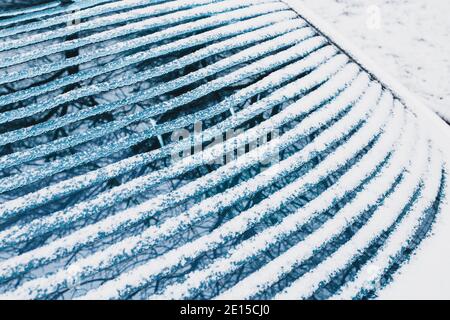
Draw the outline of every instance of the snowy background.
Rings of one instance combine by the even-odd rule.
[[[380,65],[385,67],[387,72],[403,84],[425,102],[425,104],[449,120],[450,116],[450,1],[444,0],[299,0],[324,19]]]

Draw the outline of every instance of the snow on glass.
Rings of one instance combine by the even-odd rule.
[[[73,297],[92,299],[128,298],[135,292],[144,292],[147,299],[178,299],[208,296],[220,299],[272,298],[276,299],[321,297],[326,287],[365,253],[368,258],[328,296],[334,299],[361,297],[383,289],[386,272],[410,241],[424,238],[429,230],[423,227],[426,213],[432,209],[431,220],[438,211],[446,164],[439,146],[429,137],[424,123],[366,69],[282,1],[272,0],[109,1],[99,0],[79,0],[63,7],[57,2],[21,10],[0,13],[0,85],[38,78],[53,72],[63,72],[60,77],[0,95],[1,147],[24,145],[0,156],[0,220],[0,249],[14,253],[0,260],[0,298],[45,299],[125,263],[164,243],[185,235],[203,223],[270,189],[270,194],[235,213],[216,226],[128,268],[107,281],[76,293]],[[250,266],[270,247],[278,246],[321,216],[330,217],[290,247],[285,247],[262,265],[216,292],[207,289],[246,266]],[[170,76],[169,79],[114,99],[23,125],[17,125],[82,99]],[[124,175],[168,158],[167,165],[149,171],[44,215],[35,215],[40,209]],[[27,143],[98,116],[158,97],[152,105],[63,136],[57,136],[39,143]],[[115,155],[157,136],[159,148],[126,156],[96,168],[87,165]],[[151,190],[192,172],[200,171],[215,162],[215,168],[173,188],[151,196]],[[152,284],[200,259],[204,262],[182,276],[146,292]],[[182,52],[182,56],[132,72],[123,72],[141,64]],[[110,142],[109,137],[141,121],[150,124],[143,131],[128,132]],[[179,141],[180,133],[223,115],[222,119]],[[155,120],[183,107],[196,105],[195,111],[164,121]],[[216,161],[267,136],[263,142],[222,163]],[[78,54],[36,64],[40,59],[76,50]],[[126,201],[146,193],[150,197],[124,207]],[[300,265],[306,272],[286,282]],[[332,182],[313,197],[305,196],[322,187],[325,180]],[[247,179],[240,179],[250,168],[261,168]],[[162,214],[187,203],[191,204],[169,216]],[[269,226],[261,223],[274,216],[280,219]],[[79,252],[84,253],[66,265],[60,264]],[[304,195],[306,200],[301,207],[291,205]],[[62,71],[75,66],[84,66],[71,74]],[[101,82],[95,79],[107,74],[114,75]],[[209,102],[201,102],[212,95],[221,97]],[[98,58],[115,57],[100,65]],[[376,242],[382,243],[375,251],[368,249]],[[73,84],[82,84],[67,91],[59,91]],[[242,237],[248,230],[259,230],[246,237]],[[306,263],[312,258],[319,259],[315,265]],[[155,224],[145,225],[152,218],[159,219]],[[345,231],[354,224],[353,236]],[[143,227],[139,233],[130,232],[137,226]],[[187,72],[188,67],[199,64],[199,68]],[[235,134],[223,139],[225,134],[236,129]],[[55,234],[47,240],[37,242],[48,234]],[[203,259],[213,252],[219,252],[211,259]],[[204,149],[204,142],[217,141]],[[219,95],[233,87],[230,95]],[[284,150],[295,150],[281,157]],[[279,214],[288,207],[288,215]],[[325,254],[332,243],[335,247]]]

